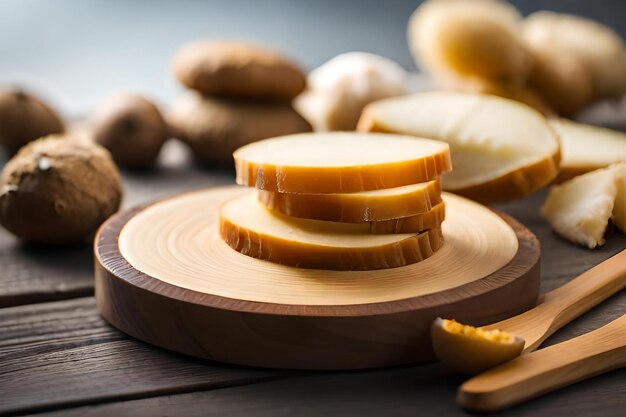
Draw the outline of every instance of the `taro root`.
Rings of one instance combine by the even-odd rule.
[[[191,148],[196,159],[202,162],[222,164],[232,164],[232,153],[240,147],[253,142],[272,137],[312,131],[310,124],[287,103],[281,103],[221,97],[204,96],[191,92],[173,105],[168,120],[176,137],[184,142]]]
[[[96,142],[108,149],[115,161],[121,165],[131,168],[145,168],[153,165],[157,159],[164,143],[169,136],[168,127],[158,108],[150,101],[140,95],[127,93],[110,97],[97,108],[91,119],[91,128]]]
[[[67,243],[80,242],[91,235],[101,223],[118,210],[122,196],[121,180],[117,169],[108,152],[100,146],[84,138],[65,135],[52,135],[33,142],[21,149],[5,166],[0,179],[0,224],[16,236],[26,241],[44,243]]]
[[[626,93],[626,46],[623,39],[613,29],[598,22],[576,16],[545,11],[541,11],[529,15],[522,24],[522,35],[530,50],[537,58],[530,80],[530,85],[543,95],[547,102],[561,114],[573,114],[592,102],[600,99],[620,97]]]
[[[306,76],[303,70],[292,60],[270,49],[246,43],[233,41],[197,41],[185,45],[174,55],[172,62],[172,70],[177,80],[187,87],[205,94],[271,100],[290,100],[303,91],[306,83]]]
[[[0,145],[12,154],[18,151],[21,147],[34,140],[50,134],[60,133],[64,131],[64,126],[59,116],[45,103],[34,96],[17,89],[5,89],[0,91]]]

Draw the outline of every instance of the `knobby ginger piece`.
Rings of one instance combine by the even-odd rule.
[[[287,103],[216,96],[202,95],[195,92],[189,92],[174,103],[168,115],[168,123],[175,136],[189,146],[197,160],[209,164],[232,164],[232,154],[237,148],[262,139],[296,133],[310,132],[312,129],[308,122]]]
[[[290,100],[304,90],[306,83],[306,75],[297,63],[277,52],[259,45],[235,41],[211,40],[201,40],[184,44],[172,58],[172,73],[185,86],[206,95],[222,96],[281,101]]]
[[[361,52],[349,52],[335,57],[310,73],[307,81],[308,89],[294,100],[294,106],[313,126],[316,131],[351,130],[355,129],[362,110],[368,103],[381,99],[401,95],[407,92],[407,74],[401,66],[392,61],[377,55]]]
[[[368,270],[398,267],[421,261],[434,254],[443,244],[441,227],[417,234],[368,234],[368,228],[360,224],[330,222],[293,218],[265,208],[257,199],[253,192],[227,202],[220,210],[220,234],[227,244],[244,255],[281,264],[305,268],[343,270]]]
[[[469,80],[477,78],[521,86],[525,81],[532,63],[532,58],[523,44],[519,31],[520,14],[514,7],[505,2],[490,0],[428,0],[418,7],[409,20],[407,37],[410,48],[417,65],[448,85],[459,79]]]
[[[577,59],[565,51],[554,48],[550,43],[544,46],[545,50],[536,50],[533,68],[528,81],[528,87],[538,93],[543,101],[559,114],[564,115],[572,115],[584,108],[593,101],[593,85],[585,66]]]
[[[266,140],[247,145],[234,152],[237,183],[263,190],[290,193],[348,193],[392,188],[434,180],[451,169],[449,146],[444,142],[407,136],[394,135],[335,132],[290,135]]]
[[[563,181],[578,175],[617,163],[626,161],[626,134],[618,131],[574,122],[566,119],[555,119],[550,122],[559,135],[561,143],[561,161],[558,181]]]
[[[522,35],[525,42],[533,53],[545,60],[544,65],[555,69],[565,67],[569,69],[569,73],[559,72],[564,78],[560,80],[556,78],[549,79],[554,88],[561,84],[560,93],[567,94],[578,89],[588,90],[590,84],[591,98],[618,97],[626,93],[626,46],[622,38],[611,28],[598,22],[577,16],[546,11],[540,11],[530,15],[522,22]],[[575,68],[582,74],[571,77]],[[540,87],[552,88],[549,83]]]
[[[429,92],[382,100],[368,105],[363,113],[358,127],[358,131],[383,132],[431,138],[449,143],[455,170],[443,177],[443,189],[486,203],[509,200],[522,197],[550,183],[557,176],[560,153],[558,137],[548,123],[547,119],[534,109],[515,101],[494,96],[449,92]]]
[[[550,223],[555,232],[575,243],[592,248],[604,244],[604,234],[616,200],[618,189],[618,176],[619,170],[615,167],[609,167],[578,176],[552,188],[541,210],[543,215]]]
[[[259,190],[259,200],[267,207],[278,211],[289,216],[312,219],[343,222],[352,222],[377,221],[399,218],[423,213],[428,211],[441,201],[441,187],[439,180],[389,189],[352,193],[316,194],[300,194],[271,192]]]

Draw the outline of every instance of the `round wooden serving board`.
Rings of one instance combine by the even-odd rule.
[[[445,244],[435,255],[421,262],[403,267],[370,271],[332,271],[293,268],[251,258],[236,252],[223,242],[218,232],[219,208],[226,200],[252,191],[239,187],[227,187],[185,194],[115,215],[100,228],[95,243],[96,267],[95,273],[97,305],[102,315],[114,326],[134,337],[168,349],[202,358],[244,365],[304,369],[343,369],[366,368],[423,362],[433,359],[428,328],[435,317],[440,316],[474,324],[486,324],[518,313],[536,304],[539,287],[539,242],[531,232],[512,218],[460,197],[444,193],[448,215],[443,225]]]

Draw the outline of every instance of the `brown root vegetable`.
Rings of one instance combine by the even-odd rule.
[[[559,67],[577,65],[577,71],[584,72],[590,82],[594,99],[620,96],[626,93],[626,51],[624,41],[616,32],[607,26],[595,21],[576,16],[545,11],[540,11],[532,14],[525,19],[522,26],[522,35],[525,42],[533,53],[543,58],[544,64],[552,67],[555,73]],[[580,84],[571,83],[569,87],[573,89],[581,88]],[[583,84],[582,88],[588,88]]]
[[[512,6],[503,2],[492,0],[428,0],[418,7],[410,18],[407,35],[410,48],[418,65],[444,82],[458,78],[466,79],[477,78],[496,82],[523,85],[532,66],[532,57],[524,46],[519,33],[520,13]]]
[[[242,42],[228,41],[197,41],[185,45],[177,52],[172,61],[172,70],[176,78],[184,85],[205,94],[209,94],[253,98],[281,100],[290,100],[304,90],[306,83],[306,75],[296,63],[274,51]]]
[[[95,141],[109,150],[114,160],[121,165],[132,168],[145,168],[154,164],[158,157],[162,147],[169,135],[168,127],[160,111],[152,102],[140,95],[127,93],[110,97],[97,108],[91,119],[90,124]]]
[[[17,89],[5,89],[0,92],[0,146],[4,147],[10,154],[17,152],[21,147],[34,140],[50,134],[60,133],[64,131],[63,123],[55,111],[42,101],[34,96]]]
[[[45,243],[70,243],[82,241],[93,233],[101,223],[118,210],[122,195],[121,180],[117,169],[108,152],[97,144],[83,138],[64,135],[53,135],[35,141],[24,147],[6,164],[0,178],[0,224],[12,233],[26,241]]]
[[[311,125],[288,104],[263,102],[203,96],[196,93],[190,93],[174,105],[169,115],[168,120],[178,138],[189,145],[197,159],[204,162],[223,164],[232,164],[232,153],[241,146],[260,140],[272,137],[311,131]]]
[[[545,54],[537,51],[535,55],[535,64],[528,81],[529,87],[538,92],[543,100],[560,115],[570,115],[576,113],[593,101],[593,86],[585,68],[580,61],[569,55],[555,51]]]

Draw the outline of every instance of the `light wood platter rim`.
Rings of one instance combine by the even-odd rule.
[[[243,300],[195,291],[165,282],[135,269],[122,255],[118,246],[118,238],[125,224],[144,209],[158,203],[179,197],[188,193],[175,195],[117,213],[108,220],[99,228],[94,241],[94,252],[96,260],[96,268],[102,268],[126,284],[172,299],[201,306],[238,312],[284,316],[343,317],[373,316],[434,308],[438,306],[451,304],[495,290],[531,272],[539,261],[540,255],[540,244],[536,236],[528,229],[512,217],[498,211],[490,209],[506,222],[514,231],[519,243],[518,251],[510,262],[498,270],[480,279],[446,290],[404,299],[371,303],[343,305],[306,305],[284,304]],[[234,186],[213,188],[214,191]],[[192,193],[208,191],[204,189],[190,192]]]

